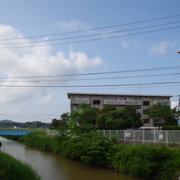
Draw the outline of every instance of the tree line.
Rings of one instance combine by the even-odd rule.
[[[123,109],[117,109],[115,106],[111,105],[104,106],[103,108],[99,110],[92,107],[87,104],[83,103],[81,103],[78,107],[76,111],[75,110],[70,113],[64,113],[61,115],[59,120],[55,119],[52,120],[51,127],[52,128],[68,129],[72,131],[79,131],[79,133],[88,132],[95,129],[116,130],[120,130],[132,128],[138,128],[142,126],[143,124],[140,113],[136,111],[136,107],[134,106],[127,106]],[[156,104],[144,110],[146,115],[147,115],[149,119],[152,119],[154,126],[161,127],[159,126],[166,125],[177,126],[178,122],[179,112],[176,108],[172,109],[168,105]]]

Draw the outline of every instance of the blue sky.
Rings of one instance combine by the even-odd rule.
[[[132,73],[127,73],[92,76],[63,77],[52,79],[55,80],[65,80],[67,81],[47,82],[26,82],[27,79],[20,78],[21,83],[16,81],[11,77],[38,76],[44,76],[48,75],[82,73],[113,71],[117,71],[175,66],[179,66],[180,62],[180,56],[177,52],[180,47],[180,28],[171,29],[164,31],[135,35],[97,41],[62,45],[53,45],[49,42],[45,42],[33,43],[34,40],[39,41],[101,33],[106,33],[110,32],[170,23],[176,23],[158,27],[142,29],[134,31],[116,33],[115,35],[125,35],[159,29],[180,26],[180,16],[143,23],[127,25],[114,28],[109,28],[80,33],[69,34],[56,36],[48,36],[54,34],[95,28],[129,23],[158,18],[171,16],[179,14],[180,1],[156,0],[147,1],[139,0],[128,0],[124,1],[116,0],[75,0],[37,0],[26,1],[20,0],[17,1],[3,0],[0,3],[0,73],[1,77],[7,77],[0,83],[4,85],[22,85],[26,86],[39,85],[101,85],[105,84],[109,85],[126,84],[137,84],[180,81],[179,68],[163,71],[156,71]],[[180,86],[159,86],[147,87],[138,85],[135,89],[134,87],[98,88],[64,88],[60,90],[49,90],[43,87],[39,90],[32,88],[1,88],[0,105],[1,103],[0,119],[10,119],[23,122],[28,121],[38,120],[46,122],[51,122],[52,118],[59,118],[60,114],[69,111],[70,103],[67,97],[67,92],[86,92],[109,93],[152,94],[166,94],[174,96],[180,94]],[[74,79],[91,78],[98,78],[121,77],[123,76],[145,76],[145,77],[110,79],[103,80],[73,81]],[[25,42],[34,47],[13,49],[9,47],[18,46],[10,43],[21,43]],[[147,77],[147,75],[168,74],[175,74],[177,75],[170,75]],[[110,37],[110,34],[103,34],[96,37]],[[33,36],[38,36],[45,35],[47,36],[36,38],[27,38]],[[177,97],[173,97],[172,102],[177,101]],[[60,43],[63,41],[51,41],[54,43]],[[7,41],[2,39],[12,39]],[[40,115],[50,115],[48,116],[38,116]],[[22,38],[18,40],[14,38]],[[37,46],[44,45],[41,47]]]

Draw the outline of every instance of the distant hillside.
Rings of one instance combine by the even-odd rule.
[[[13,121],[9,120],[0,120],[0,122],[9,123],[13,123]]]
[[[14,122],[10,120],[1,120],[0,123],[0,128],[11,128],[15,127],[20,128],[48,128],[50,127],[50,123],[44,123],[39,121],[27,122],[24,123]]]

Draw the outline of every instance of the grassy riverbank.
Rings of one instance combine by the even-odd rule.
[[[5,180],[40,180],[40,178],[37,174],[30,166],[26,164],[21,162],[14,158],[9,155],[2,152],[0,152],[0,179]]]
[[[42,150],[52,152],[68,158],[81,161],[85,163],[92,164],[98,166],[104,167],[108,167],[120,172],[126,173],[131,175],[148,179],[159,178],[157,179],[169,180],[173,178],[180,169],[180,148],[172,148],[163,146],[159,146],[131,145],[119,144],[116,140],[116,138],[109,139],[98,133],[92,132],[91,133],[83,134],[79,137],[73,138],[67,136],[49,137],[45,137],[37,136],[33,134],[29,134],[25,136],[10,136],[14,139],[24,143],[30,146],[36,147]]]

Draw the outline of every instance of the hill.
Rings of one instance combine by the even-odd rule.
[[[48,128],[50,127],[50,123],[45,123],[38,121],[28,122],[22,123],[16,122],[9,120],[1,120],[0,123],[0,128],[16,128],[14,127],[19,128]]]
[[[13,121],[9,120],[0,120],[0,122],[9,123],[13,123]]]

